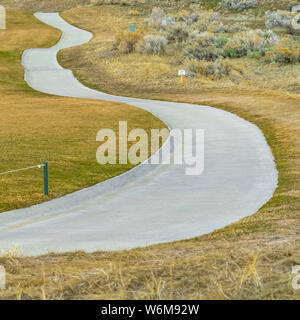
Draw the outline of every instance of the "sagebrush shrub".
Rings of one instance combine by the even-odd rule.
[[[228,42],[228,38],[222,37],[217,37],[214,42],[216,47],[219,48],[223,48],[226,44]]]
[[[170,17],[172,16],[167,16],[164,10],[160,8],[153,8],[152,12],[150,16],[147,20],[149,26],[154,28],[159,29],[165,30],[168,25],[173,24],[175,23],[174,18]]]
[[[199,32],[196,30],[191,34],[191,38],[194,43],[196,42],[199,46],[203,47],[207,47],[215,44],[216,38],[216,36],[211,32]]]
[[[282,10],[278,10],[273,12],[268,11],[265,13],[266,21],[266,26],[269,30],[270,29],[274,27],[290,27],[293,18],[293,14],[290,12]]]
[[[236,67],[227,59],[219,58],[213,62],[202,60],[198,61],[193,59],[187,59],[185,63],[185,68],[187,72],[187,75],[193,77],[198,74],[217,80],[230,75],[234,71],[242,74],[242,67]]]
[[[220,56],[224,56],[224,53],[222,49],[215,47],[217,46],[200,47],[197,43],[193,43],[195,44],[189,46],[185,49],[184,56],[184,57],[188,57],[199,61],[202,60],[213,61],[220,57]]]
[[[278,37],[272,30],[264,30],[258,29],[254,31],[265,41],[266,41],[268,45],[274,45],[280,41],[279,35]]]
[[[278,42],[272,50],[266,52],[266,61],[270,62],[287,63],[299,63],[300,61],[300,44],[296,42],[294,42],[287,38],[283,38]]]
[[[190,15],[190,12],[186,10],[182,10],[178,12],[175,15],[176,22],[177,21],[187,21],[185,20],[189,19]]]
[[[199,33],[198,31],[194,31],[190,36],[191,40],[189,44],[184,51],[184,57],[187,57],[191,59],[200,60],[216,60],[219,56],[223,56],[222,44],[226,43],[225,42],[216,37],[213,33],[207,32]]]
[[[241,57],[247,55],[248,52],[259,52],[263,55],[276,43],[279,41],[279,37],[277,36],[270,30],[265,32],[259,29],[257,30],[252,30],[244,32],[239,33],[233,36],[226,44],[224,48],[225,55],[232,58]]]
[[[245,24],[245,22],[241,22],[237,23],[229,24],[224,25],[221,21],[221,23],[217,22],[218,23],[213,23],[209,24],[206,26],[206,30],[211,32],[218,33],[234,33],[244,31],[250,30],[249,29]]]
[[[219,13],[215,12],[212,12],[208,14],[206,18],[206,21],[209,23],[219,22],[220,18],[220,17]]]
[[[168,28],[167,33],[167,38],[169,42],[180,42],[178,43],[184,42],[188,39],[189,35],[188,31],[187,30],[184,26],[184,25],[180,23],[176,23]]]
[[[257,0],[222,0],[221,2],[221,6],[224,8],[234,10],[245,10],[251,8],[256,7],[257,3]]]
[[[247,54],[248,50],[245,44],[242,39],[236,36],[235,36],[226,43],[224,50],[225,56],[232,58],[236,58],[241,57]]]
[[[161,36],[151,35],[147,35],[139,42],[137,48],[138,52],[144,54],[148,54],[161,55],[165,53],[165,51],[167,44],[167,40],[165,37]]]

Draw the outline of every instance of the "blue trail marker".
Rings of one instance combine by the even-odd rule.
[[[135,32],[135,24],[131,24],[130,27],[130,32]]]

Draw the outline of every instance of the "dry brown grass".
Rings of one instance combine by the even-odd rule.
[[[148,6],[158,6],[157,0],[145,0],[141,1],[135,0],[2,0],[1,3],[14,8],[18,8],[35,11],[39,10],[58,11],[66,10],[81,5],[101,6],[102,5],[121,5],[132,6],[131,15],[137,15],[137,9],[139,5]],[[288,6],[293,3],[297,3],[297,1],[283,0],[260,0],[257,7],[250,11],[271,10],[287,10]],[[175,8],[178,10],[182,9],[189,5],[192,2],[188,0],[183,0],[179,1],[160,1],[159,5],[162,7]],[[221,0],[202,0],[200,3],[202,8],[209,9],[220,10],[227,12],[226,10],[222,10],[220,6],[218,5]]]
[[[105,128],[110,128],[118,132],[118,122],[127,119],[129,129],[138,128],[144,128],[149,132],[153,127],[162,128],[166,126],[151,114],[134,107],[114,103],[89,100],[62,98],[42,94],[29,89],[24,80],[24,71],[21,65],[21,55],[24,49],[32,47],[42,47],[54,44],[60,38],[60,33],[35,20],[32,15],[18,10],[8,10],[8,29],[0,33],[0,116],[1,120],[0,135],[1,152],[0,159],[0,172],[21,168],[49,161],[50,174],[49,178],[50,196],[46,198],[43,195],[43,178],[41,170],[36,169],[15,174],[0,176],[0,212],[23,207],[42,202],[92,185],[122,173],[133,167],[132,165],[119,165],[99,166],[96,161],[96,152],[100,143],[95,141],[98,130]]]
[[[78,11],[74,10],[64,13],[64,17],[82,27],[94,31],[96,37],[94,41],[84,48],[75,48],[63,53],[61,57],[81,78],[87,81],[94,70],[105,64],[107,65],[107,76],[101,79],[91,78],[92,86],[112,92],[121,93],[126,92],[136,96],[211,105],[235,113],[256,124],[262,129],[274,154],[279,172],[279,186],[272,200],[254,215],[223,229],[193,240],[155,246],[149,248],[113,253],[75,254],[45,256],[37,259],[40,263],[55,260],[60,267],[64,265],[59,282],[61,288],[51,282],[48,284],[49,296],[56,297],[60,294],[62,298],[146,298],[247,299],[299,299],[299,294],[291,289],[291,272],[292,266],[300,263],[299,219],[300,159],[299,155],[300,145],[299,133],[300,97],[282,92],[261,90],[254,87],[247,88],[227,82],[213,82],[202,80],[188,80],[183,88],[177,83],[178,79],[173,76],[166,86],[165,78],[156,73],[156,77],[151,78],[146,89],[135,82],[146,62],[143,58],[137,55],[110,58],[105,56],[96,59],[96,47],[110,40],[113,32],[106,21],[108,17],[114,17],[126,25],[128,21],[120,16],[124,13],[119,8],[103,7],[89,11],[79,19]],[[118,59],[134,59],[138,67],[131,77],[123,78],[119,75],[111,80],[110,75]],[[89,25],[87,16],[93,16],[93,10],[98,10],[99,24]],[[282,81],[289,81],[285,76],[290,74],[288,68],[282,73],[272,65],[275,73],[273,82],[279,73],[285,77]],[[78,55],[85,58],[85,62],[78,66],[72,56]],[[30,285],[29,294],[38,298],[38,293],[34,287]],[[119,67],[125,68],[127,63],[133,65],[133,61],[121,60]],[[67,285],[73,276],[82,277]],[[70,258],[73,267],[68,269],[66,265]],[[151,59],[148,64],[153,64],[152,70],[156,70],[156,66]],[[158,87],[156,81],[163,84]]]
[[[300,262],[299,249],[299,242],[295,242],[293,235],[287,236],[276,234],[262,237],[259,232],[248,235],[235,235],[232,227],[232,234],[229,238],[224,232],[221,237],[215,234],[188,241],[162,245],[141,249],[119,252],[101,252],[90,254],[79,252],[59,255],[51,254],[37,258],[20,257],[13,252],[0,257],[0,263],[6,267],[7,273],[7,290],[0,293],[0,297],[8,299],[299,299],[300,297],[291,287],[291,268]]]
[[[5,6],[33,11],[43,11],[48,12],[46,11],[52,12],[66,10],[81,5],[86,5],[90,4],[91,0],[35,0],[2,0],[1,3]]]

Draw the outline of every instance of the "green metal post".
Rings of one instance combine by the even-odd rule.
[[[48,162],[45,161],[44,164],[44,195],[47,196],[48,196]]]

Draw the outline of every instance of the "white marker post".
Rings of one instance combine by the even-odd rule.
[[[180,70],[179,69],[178,74],[181,78],[181,84],[185,83],[184,82],[184,77],[186,74],[185,70]]]

